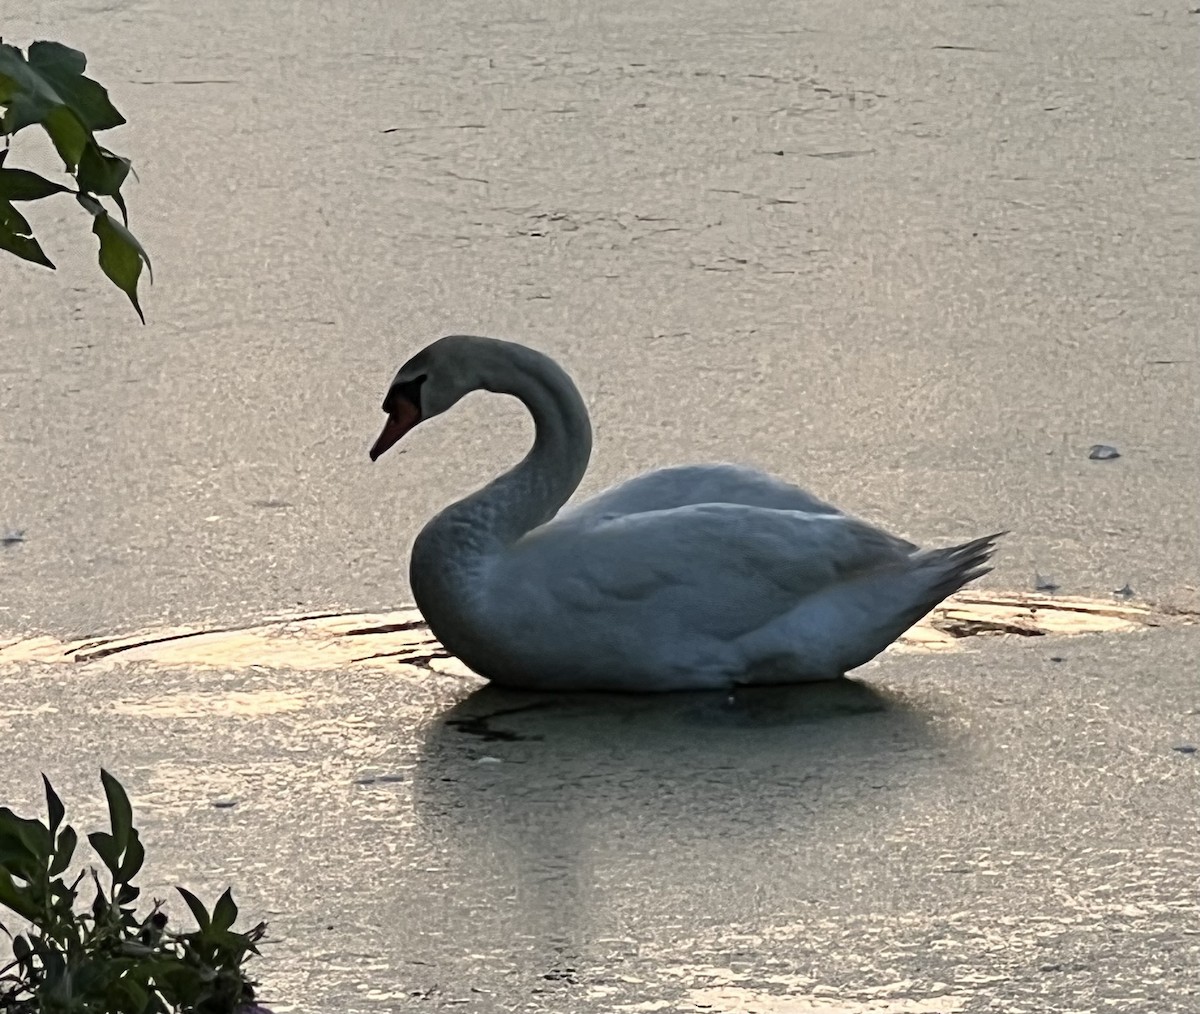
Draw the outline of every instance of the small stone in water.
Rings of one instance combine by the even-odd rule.
[[[218,797],[212,800],[212,805],[217,808],[231,808],[237,806],[237,800],[231,797]]]
[[[1192,754],[1196,753],[1198,748],[1194,745],[1190,744],[1181,744],[1172,748],[1176,751],[1185,754]]]
[[[1119,452],[1115,447],[1108,445],[1099,444],[1091,446],[1088,456],[1090,460],[1113,460],[1121,457]]]
[[[11,530],[5,530],[3,535],[0,538],[0,545],[7,546],[16,545],[25,541],[25,534],[23,529],[13,529]]]

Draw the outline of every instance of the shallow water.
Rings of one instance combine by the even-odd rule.
[[[1025,591],[1036,572],[1072,596],[1135,588],[1140,602],[1196,608],[1199,479],[1196,345],[1196,16],[1073,0],[1043,10],[1010,5],[617,3],[565,11],[536,3],[55,3],[5,14],[6,41],[53,37],[78,45],[131,122],[111,142],[136,162],[130,222],[155,259],[145,329],[104,281],[70,201],[30,212],[59,274],[0,262],[7,334],[0,374],[0,530],[24,535],[0,550],[0,637],[107,638],[165,626],[238,627],[287,612],[388,611],[404,604],[407,544],[425,518],[523,453],[529,426],[502,400],[477,397],[379,467],[366,461],[384,387],[401,360],[437,334],[467,330],[532,341],[565,362],[589,398],[598,436],[587,491],[653,465],[716,458],[755,462],[923,543],[1012,528],[985,590]],[[181,881],[211,898],[231,882],[247,916],[272,923],[261,974],[276,1011],[711,1011],[825,1014],[1184,1010],[1198,993],[1195,824],[1197,719],[1195,626],[1075,638],[970,638],[953,653],[886,655],[854,684],[772,696],[557,703],[527,710],[459,675],[390,665],[269,667],[240,656],[217,665],[23,663],[0,672],[0,789],[21,813],[37,808],[43,770],[88,830],[98,821],[96,767],[104,763],[128,785],[148,848],[147,895]],[[1120,459],[1089,461],[1094,444],[1117,446]]]

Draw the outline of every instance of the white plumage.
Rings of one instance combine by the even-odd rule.
[[[719,464],[668,468],[641,475],[578,505],[562,508],[582,479],[590,456],[591,434],[586,408],[573,382],[551,359],[522,345],[482,337],[450,336],[427,346],[400,369],[383,404],[389,419],[371,454],[375,459],[416,424],[446,410],[474,389],[514,395],[528,407],[535,421],[535,445],[517,466],[430,520],[414,543],[410,572],[414,596],[434,634],[471,669],[501,685],[552,690],[666,691],[833,679],[872,658],[949,594],[985,573],[996,535],[946,549],[925,550],[834,508],[794,486],[748,468]]]

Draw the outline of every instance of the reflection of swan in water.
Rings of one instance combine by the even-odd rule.
[[[898,695],[855,680],[741,691],[735,697],[707,692],[658,696],[548,695],[483,687],[439,717],[423,744],[414,779],[414,805],[423,824],[440,840],[446,863],[464,866],[453,882],[471,881],[504,901],[511,930],[574,943],[616,926],[624,909],[662,903],[662,893],[698,892],[698,907],[739,906],[769,897],[781,904],[804,875],[805,855],[857,836],[877,837],[885,832],[893,801],[920,767],[935,763],[940,748],[925,716]]]

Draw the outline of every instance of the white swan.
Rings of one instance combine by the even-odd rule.
[[[996,535],[945,549],[923,550],[763,473],[726,464],[668,468],[641,475],[576,506],[559,511],[583,478],[591,452],[591,427],[583,399],[567,374],[547,356],[519,344],[472,336],[448,336],[429,345],[400,368],[382,404],[388,420],[369,454],[375,460],[416,425],[446,411],[471,391],[482,390],[515,396],[530,410],[537,431],[532,449],[518,465],[434,517],[419,534],[412,549],[410,581],[417,604],[443,647],[480,675],[505,686],[572,691],[663,691],[833,679],[871,659],[945,597],[985,572]]]

